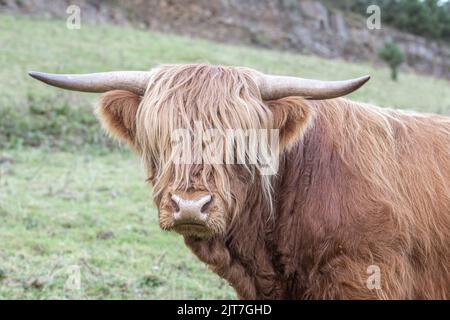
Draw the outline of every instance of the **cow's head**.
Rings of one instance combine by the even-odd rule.
[[[194,64],[190,65],[167,65],[156,68],[149,72],[115,72],[84,75],[53,75],[34,72],[30,75],[49,84],[72,90],[95,92],[106,92],[98,105],[97,113],[106,131],[116,138],[126,142],[142,156],[148,172],[148,179],[154,188],[154,199],[159,211],[160,227],[166,230],[174,230],[184,235],[203,238],[225,234],[242,210],[251,208],[255,201],[265,202],[269,209],[272,205],[271,196],[271,176],[277,172],[264,172],[265,167],[276,164],[262,161],[278,159],[279,154],[294,144],[301,136],[313,116],[306,99],[330,99],[347,94],[355,90],[367,81],[368,77],[345,81],[328,82],[289,77],[269,76],[251,69]],[[264,149],[266,158],[259,153],[261,143],[271,146]]]

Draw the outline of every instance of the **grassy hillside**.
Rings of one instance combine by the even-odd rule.
[[[0,66],[0,146],[33,145],[49,144],[64,147],[66,143],[71,146],[100,143],[107,144],[107,140],[102,136],[91,113],[91,108],[98,95],[94,94],[83,94],[57,90],[32,80],[27,75],[27,70],[39,70],[51,72],[79,73],[122,69],[145,70],[162,63],[207,62],[218,64],[250,66],[269,73],[285,74],[322,79],[343,79],[368,74],[372,74],[372,79],[368,85],[349,97],[353,99],[387,106],[433,112],[450,113],[450,82],[409,74],[401,74],[399,82],[391,82],[388,69],[374,67],[368,64],[351,64],[341,61],[324,60],[319,58],[244,47],[224,45],[198,40],[111,26],[96,26],[82,25],[81,30],[68,30],[64,21],[40,21],[29,18],[5,16],[0,15],[0,41],[1,45]]]
[[[242,65],[253,67],[266,72],[332,80],[342,79],[371,73],[372,79],[369,85],[351,95],[352,99],[375,103],[380,105],[428,111],[436,111],[436,106],[441,105],[450,109],[450,88],[448,82],[404,73],[399,82],[391,82],[387,68],[375,68],[368,64],[353,64],[336,60],[326,60],[310,56],[305,56],[252,48],[223,45],[205,41],[110,26],[91,26],[83,25],[80,30],[67,30],[64,21],[36,21],[29,18],[0,16],[2,52],[0,63],[0,77],[3,81],[0,89],[1,99],[12,98],[17,102],[29,95],[55,95],[55,89],[44,87],[28,78],[25,71],[32,69],[56,72],[72,72],[76,73],[122,69],[146,70],[157,64],[166,63],[209,62],[213,64]],[[85,97],[92,100],[95,96]]]
[[[353,64],[265,50],[222,45],[204,41],[111,26],[82,26],[82,30],[67,30],[64,21],[46,21],[0,15],[0,298],[225,298],[234,297],[233,291],[190,253],[178,235],[159,231],[156,210],[151,204],[151,190],[146,186],[138,160],[126,152],[114,150],[113,144],[102,133],[92,113],[92,106],[99,95],[62,91],[44,85],[26,76],[28,70],[68,73],[77,73],[123,69],[144,70],[161,63],[204,62],[219,64],[250,66],[266,72],[324,79],[341,79],[367,74],[373,77],[370,84],[352,95],[352,99],[389,106],[450,114],[450,87],[448,82],[409,74],[402,74],[398,83],[390,82],[388,69],[375,68],[368,64]],[[67,281],[77,269],[81,275],[80,289],[67,289]]]

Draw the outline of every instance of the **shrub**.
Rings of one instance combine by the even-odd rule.
[[[392,80],[396,81],[398,77],[398,70],[399,66],[403,63],[405,59],[405,55],[397,44],[390,40],[385,42],[384,46],[380,49],[378,53],[381,59],[383,59],[389,66],[391,70],[391,76]]]

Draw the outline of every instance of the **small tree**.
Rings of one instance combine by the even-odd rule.
[[[405,55],[397,44],[390,40],[385,42],[384,47],[380,49],[378,53],[381,59],[383,59],[389,66],[391,70],[391,76],[392,80],[397,81],[398,75],[398,70],[399,66],[403,63],[405,59]]]

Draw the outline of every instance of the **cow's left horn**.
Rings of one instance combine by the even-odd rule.
[[[327,81],[313,80],[294,77],[266,75],[259,72],[255,71],[254,76],[263,99],[266,100],[278,99],[283,97],[292,96],[301,96],[308,99],[319,100],[335,98],[346,95],[358,89],[370,79],[369,75],[349,80],[339,81]]]
[[[140,95],[144,94],[150,78],[151,74],[150,72],[142,71],[120,71],[97,73],[75,75],[71,74],[53,74],[31,71],[30,70],[29,75],[34,78],[50,85],[69,90],[88,92],[104,92],[112,90],[127,90]]]

